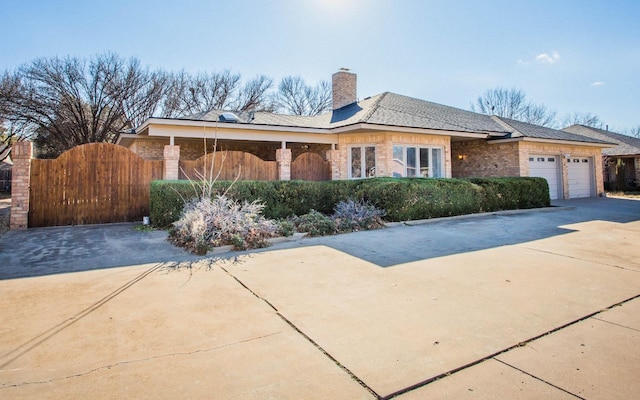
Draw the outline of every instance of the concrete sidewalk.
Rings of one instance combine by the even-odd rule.
[[[632,399],[640,392],[640,354],[635,350],[640,344],[640,202],[595,199],[566,203],[571,209],[442,221],[429,224],[279,244],[267,251],[237,254],[234,260],[203,259],[178,269],[170,262],[65,273],[37,272],[33,278],[0,279],[0,398],[382,398],[415,399],[423,398]],[[379,256],[363,255],[373,249]]]

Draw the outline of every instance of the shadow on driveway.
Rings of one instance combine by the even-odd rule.
[[[306,246],[325,245],[383,267],[387,267],[414,261],[526,242],[561,235],[572,231],[562,226],[594,220],[624,223],[640,219],[640,201],[608,198],[590,198],[553,202],[556,207],[534,210],[525,210],[436,219],[415,225],[400,225],[380,230],[315,238],[307,238],[275,244],[270,248],[244,252],[222,253],[222,257],[232,258],[243,254]],[[179,262],[211,257],[198,257],[170,244],[165,231],[137,231],[135,223],[43,228],[9,232],[0,237],[0,280],[159,262]]]

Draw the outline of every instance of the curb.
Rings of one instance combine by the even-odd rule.
[[[394,227],[403,225],[406,226],[413,226],[451,221],[454,220],[461,220],[477,218],[484,218],[492,216],[525,214],[540,212],[571,211],[577,208],[573,206],[550,206],[552,207],[526,209],[508,210],[478,213],[446,217],[440,217],[427,219],[403,221],[399,222],[391,222],[384,225],[387,227]]]

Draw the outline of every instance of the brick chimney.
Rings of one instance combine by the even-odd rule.
[[[332,86],[333,110],[335,110],[353,103],[357,101],[357,75],[348,71],[350,70],[346,68],[340,68],[340,70],[332,75]]]

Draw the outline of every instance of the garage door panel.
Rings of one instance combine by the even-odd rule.
[[[570,198],[579,198],[592,196],[593,190],[592,167],[592,163],[590,158],[580,157],[571,157],[568,161],[568,170],[569,190]]]
[[[559,198],[559,186],[560,181],[559,177],[560,165],[556,156],[548,155],[530,155],[529,160],[529,176],[534,177],[541,177],[547,180],[549,188],[550,198],[554,200]]]

